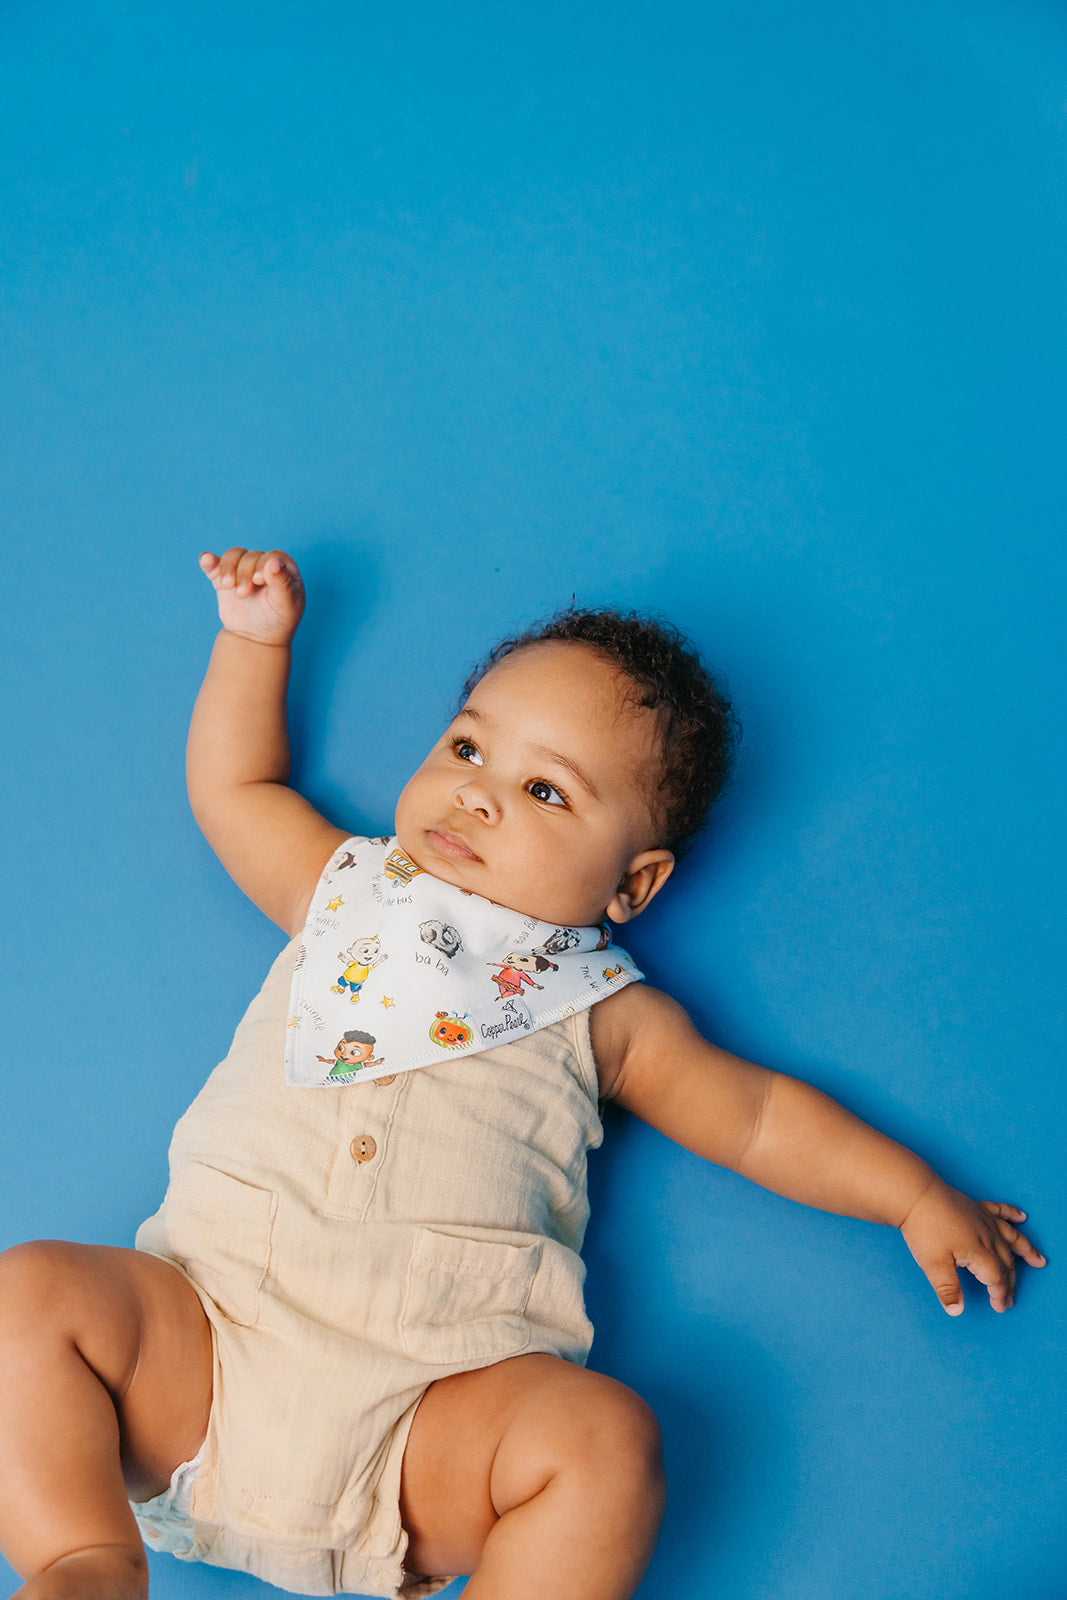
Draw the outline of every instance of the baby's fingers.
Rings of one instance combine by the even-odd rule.
[[[200,558],[200,566],[216,589],[235,587],[239,580],[238,576],[241,565],[250,554],[254,557],[260,552],[250,552],[241,547],[230,547],[220,557],[211,552],[204,552]]]
[[[964,1298],[953,1258],[947,1258],[927,1266],[920,1261],[921,1266],[946,1312],[954,1317],[964,1311]]]
[[[234,575],[236,595],[243,598],[252,594],[256,584],[257,575],[265,554],[259,550],[244,550],[236,564]],[[260,575],[258,584],[262,585],[264,580]]]
[[[984,1251],[962,1262],[968,1269],[987,1289],[992,1307],[996,1311],[1003,1312],[1013,1304],[1015,1280],[1014,1258],[1006,1244],[998,1238],[993,1249]]]
[[[274,549],[264,555],[255,576],[257,581],[261,581],[280,594],[289,588],[297,594],[302,592],[303,586],[299,571],[295,561],[282,550]]]
[[[1020,1221],[1026,1221],[1026,1213],[1016,1207],[1003,1203],[983,1201],[979,1206],[992,1218],[1001,1237],[1012,1251],[1031,1265],[1042,1268],[1046,1263],[1046,1258],[1035,1247],[1014,1225],[1010,1218]]]

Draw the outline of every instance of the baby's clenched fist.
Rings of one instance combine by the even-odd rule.
[[[206,551],[200,557],[200,565],[217,593],[220,622],[226,631],[258,643],[282,646],[289,645],[304,610],[304,589],[298,567],[291,557],[281,550],[262,551],[231,547],[221,557]]]

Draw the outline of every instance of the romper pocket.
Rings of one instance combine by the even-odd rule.
[[[167,1199],[164,1217],[164,1248],[193,1281],[208,1294],[234,1323],[250,1327],[258,1319],[260,1290],[269,1264],[272,1226],[277,1204],[276,1193],[247,1183],[217,1169],[194,1160],[181,1172]]]
[[[420,1227],[412,1250],[399,1328],[404,1350],[414,1360],[436,1364],[459,1364],[500,1359],[520,1352],[530,1341],[530,1329],[524,1314],[541,1254],[540,1242],[519,1246],[452,1235]]]

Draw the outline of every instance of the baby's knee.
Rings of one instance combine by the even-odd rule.
[[[504,1502],[519,1503],[554,1480],[567,1485],[568,1495],[587,1504],[592,1515],[608,1514],[626,1521],[641,1507],[641,1518],[657,1521],[664,1499],[661,1431],[653,1411],[636,1393],[609,1377],[588,1371],[561,1368],[558,1382],[530,1395],[506,1434],[493,1466],[493,1498],[499,1512]]]
[[[648,1404],[625,1385],[604,1378],[594,1392],[582,1398],[566,1440],[566,1446],[573,1464],[581,1464],[600,1479],[610,1478],[629,1484],[638,1495],[659,1488],[663,1479],[662,1435],[658,1421]]]
[[[635,1582],[650,1556],[661,1521],[666,1498],[659,1424],[649,1406],[628,1388],[600,1375],[588,1374],[588,1383],[573,1386],[565,1415],[550,1418],[551,1440],[541,1428],[532,1430],[542,1447],[537,1488],[531,1481],[531,1469],[538,1472],[537,1451],[532,1451],[524,1473],[526,1493],[543,1500],[546,1513],[562,1507],[602,1562],[619,1563]]]
[[[72,1252],[78,1248],[58,1241],[34,1241],[16,1245],[0,1253],[0,1332],[10,1336],[24,1332],[38,1335],[60,1316],[67,1297],[66,1287],[74,1267]]]
[[[36,1371],[41,1364],[73,1357],[90,1368],[112,1393],[123,1392],[137,1366],[143,1320],[138,1302],[115,1262],[122,1253],[105,1247],[46,1240],[19,1244],[0,1254],[0,1376],[24,1369],[27,1359]]]
[[[101,1327],[110,1327],[117,1319],[123,1329],[135,1322],[135,1309],[110,1270],[110,1254],[105,1248],[54,1240],[39,1240],[16,1245],[0,1254],[0,1339],[32,1339],[48,1345],[50,1336],[78,1347]]]

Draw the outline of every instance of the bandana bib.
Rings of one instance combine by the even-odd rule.
[[[560,1020],[643,976],[627,953],[612,943],[609,927],[560,927],[523,915],[441,881],[414,864],[391,838],[351,838],[335,853],[315,890],[299,947],[291,987],[285,1060],[286,1081],[295,1087],[352,1084],[390,1076],[450,1057],[477,1053]]]

